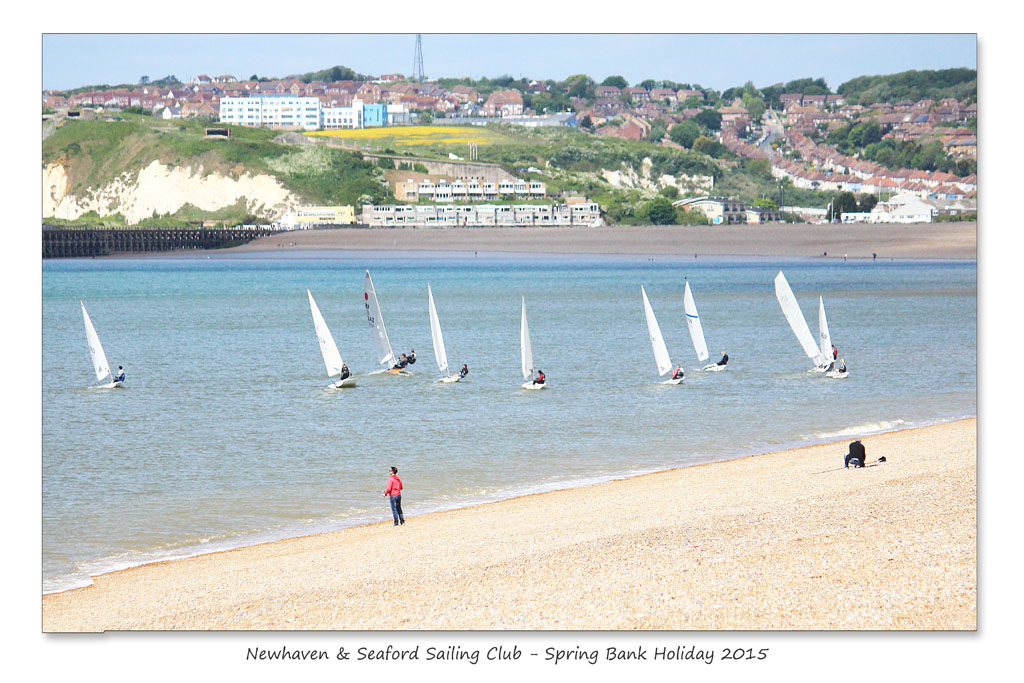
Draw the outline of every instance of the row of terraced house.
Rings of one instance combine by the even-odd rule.
[[[977,192],[977,176],[973,174],[965,177],[939,171],[926,171],[914,169],[889,169],[876,163],[847,156],[826,145],[818,145],[797,130],[787,129],[786,136],[788,145],[799,152],[810,168],[803,163],[776,157],[772,163],[772,174],[777,178],[789,178],[793,185],[800,188],[867,193],[911,192],[923,199],[954,199],[973,198]]]

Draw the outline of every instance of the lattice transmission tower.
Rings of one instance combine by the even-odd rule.
[[[417,82],[423,82],[425,79],[423,63],[422,44],[421,34],[416,34],[415,48],[414,53],[413,76],[413,80]]]

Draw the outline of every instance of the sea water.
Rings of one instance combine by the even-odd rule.
[[[89,575],[144,563],[391,518],[382,493],[392,465],[404,480],[403,506],[408,516],[533,492],[974,415],[977,407],[977,264],[973,261],[847,261],[815,259],[716,259],[355,252],[45,261],[43,266],[42,433],[43,589],[50,592],[89,583]],[[772,287],[778,269],[783,269],[812,330],[817,330],[818,295],[824,298],[833,341],[850,370],[849,378],[834,381],[815,373],[782,315]],[[363,301],[365,269],[370,269],[395,354],[417,350],[411,376],[379,375]],[[310,288],[359,386],[344,390],[330,389],[305,294]],[[78,301],[85,303],[113,368],[124,364],[128,379],[121,390],[96,389]],[[687,372],[683,386],[660,385],[643,312],[640,285],[645,287],[672,357]],[[689,280],[714,363],[727,350],[730,360],[724,373],[701,373],[682,311],[685,281]],[[427,283],[432,287],[452,372],[467,363],[470,373],[460,384],[438,384],[427,310]],[[545,391],[523,391],[519,342],[521,297],[525,298],[535,363],[549,378]]]

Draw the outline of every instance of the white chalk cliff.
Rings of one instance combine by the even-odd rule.
[[[245,174],[235,178],[217,173],[204,174],[202,168],[172,167],[154,161],[134,175],[126,173],[104,186],[79,196],[69,194],[68,176],[64,167],[58,164],[47,165],[43,170],[43,218],[74,219],[91,210],[101,216],[121,214],[129,224],[157,215],[174,213],[187,203],[208,212],[234,205],[240,199],[244,199],[249,213],[272,219],[281,215],[289,205],[301,204],[298,198],[287,190],[273,176]]]

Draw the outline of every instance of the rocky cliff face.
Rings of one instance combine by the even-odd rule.
[[[655,192],[664,187],[673,186],[684,191],[712,191],[714,184],[714,176],[678,174],[678,176],[664,175],[656,177],[652,171],[652,163],[649,158],[645,158],[638,173],[631,165],[623,164],[621,170],[601,170],[601,177],[613,187],[621,189],[637,189]]]
[[[203,168],[170,167],[154,161],[136,174],[125,174],[102,187],[77,196],[70,194],[67,173],[62,165],[48,164],[43,171],[43,218],[74,219],[91,210],[101,216],[121,214],[129,224],[160,214],[172,214],[188,204],[205,211],[213,211],[231,206],[243,198],[250,213],[271,219],[279,217],[289,205],[299,205],[299,199],[287,190],[272,176],[244,174],[236,179],[216,173],[203,175]]]

